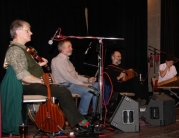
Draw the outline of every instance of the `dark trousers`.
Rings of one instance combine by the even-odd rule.
[[[58,99],[60,106],[71,126],[74,126],[84,119],[84,118],[79,112],[72,97],[71,92],[67,89],[63,87],[60,87],[56,85],[51,85],[51,95],[52,97],[56,97]],[[27,85],[23,85],[23,94],[26,95],[42,95],[47,96],[47,90],[46,86],[41,84],[35,83],[33,84]]]

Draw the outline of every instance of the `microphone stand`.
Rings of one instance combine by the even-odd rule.
[[[87,130],[81,132],[77,132],[79,133],[75,136],[78,137],[91,137],[89,136],[93,137],[97,137],[101,134],[99,130],[101,130],[97,127],[99,126],[95,126],[95,122],[97,118],[98,115],[97,110],[97,109],[99,102],[98,102],[100,94],[98,90],[95,88],[91,87],[89,87],[95,91],[97,91],[97,93],[96,93],[92,91],[88,91],[91,93],[95,96],[97,97],[97,101],[96,103],[94,112],[91,117],[89,121],[89,124]]]
[[[169,54],[163,51],[157,49],[149,45],[150,48],[153,48],[153,50],[149,49],[150,51],[154,51],[154,50],[159,52],[160,53],[167,55],[169,55]],[[174,57],[177,63],[179,60],[179,59],[175,57]]]
[[[99,45],[100,49],[99,47],[98,63],[99,77],[98,75],[99,86],[100,94],[99,101],[98,110],[100,114],[100,116],[99,120],[103,121],[102,120],[102,100],[103,86],[103,74],[104,66],[104,62],[103,58],[104,60],[103,50],[102,39],[99,39]]]
[[[103,84],[103,77],[104,63],[103,58],[104,60],[103,55],[103,49],[102,45],[103,47],[102,43],[102,39],[99,39],[99,44],[98,59],[98,67],[97,65],[98,69],[98,73],[99,73],[98,77],[98,81],[99,85],[98,84],[100,95],[99,93],[98,104],[98,109],[100,116],[100,118],[98,119],[102,120],[102,98],[103,86],[102,88]]]
[[[100,37],[96,37],[97,40],[98,38],[99,42],[99,49],[98,62],[99,60],[98,64],[99,76],[98,75],[99,90],[100,94],[99,101],[98,109],[100,114],[100,119],[102,122],[102,100],[103,84],[103,76],[104,64],[104,60],[103,62],[104,57],[103,52],[104,54],[103,50],[104,52],[103,48],[103,44],[102,40],[104,39],[117,40],[124,40],[124,38],[110,38]],[[73,37],[67,36],[67,38],[75,38]],[[83,38],[89,38],[91,37],[81,37]],[[93,39],[94,39],[94,37],[91,38]],[[80,37],[76,37],[79,38],[80,38]]]

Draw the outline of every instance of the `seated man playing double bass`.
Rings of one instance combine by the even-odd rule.
[[[111,55],[112,64],[108,65],[106,71],[108,75],[109,75],[113,85],[113,91],[116,92],[131,92],[135,93],[135,100],[139,102],[139,104],[143,105],[144,103],[145,105],[148,100],[148,91],[143,91],[143,90],[138,77],[136,76],[134,70],[134,76],[129,79],[126,82],[125,80],[129,74],[126,73],[124,68],[122,68],[121,61],[122,57],[120,52],[118,51],[114,51]],[[121,95],[117,95],[119,96],[118,100],[120,101],[120,100],[122,96]],[[132,69],[131,70],[132,72]]]

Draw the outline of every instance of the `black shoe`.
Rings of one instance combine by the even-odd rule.
[[[90,119],[89,118],[88,115],[83,115],[86,120]]]
[[[87,132],[88,128],[88,126],[83,126],[77,125],[75,129],[76,132],[81,133]]]

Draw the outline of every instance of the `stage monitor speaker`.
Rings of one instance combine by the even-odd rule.
[[[139,106],[138,102],[137,102],[130,98],[126,96],[123,96],[114,113],[110,119],[110,124],[115,127],[123,131],[124,132],[138,132],[139,130]]]
[[[159,95],[153,95],[147,107],[145,112],[142,117],[142,119],[152,125],[164,126],[170,124],[171,124],[176,122],[175,111],[175,100],[169,96],[165,94],[161,94]]]

